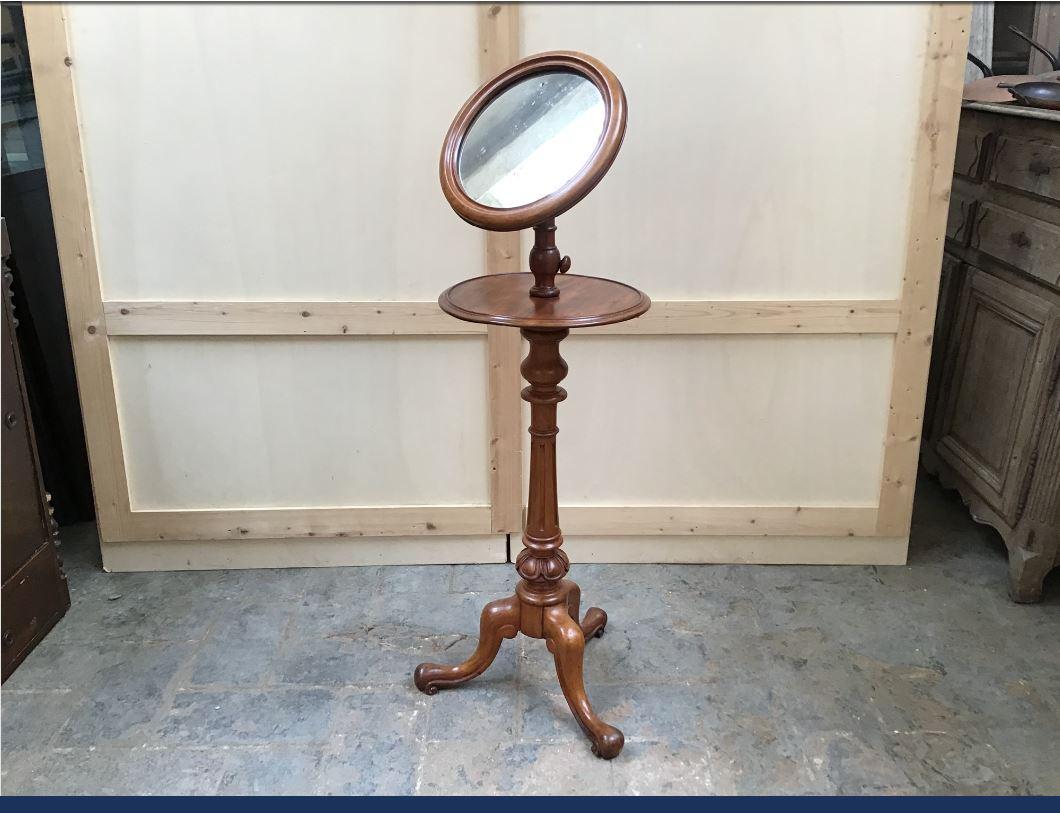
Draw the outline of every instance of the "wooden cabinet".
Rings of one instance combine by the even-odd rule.
[[[1029,461],[1027,451],[1041,409],[1042,393],[1052,380],[1049,367],[1055,352],[1056,312],[1044,299],[973,268],[966,277],[957,316],[954,345],[935,433],[935,452],[1008,523],[1015,524],[1020,490]]]
[[[1017,602],[1038,600],[1043,578],[1060,560],[1060,359],[1060,200],[1054,178],[1060,174],[1060,116],[993,106],[967,105],[962,115],[957,168],[951,205],[926,412],[929,431],[922,454],[925,467],[959,491],[977,519],[995,526],[1004,538],[1009,551],[1010,593]]]
[[[9,294],[10,276],[6,271],[8,253],[6,229],[3,229],[4,289],[2,360],[2,410],[3,414],[2,465],[2,557],[2,591],[0,595],[2,626],[2,679],[6,679],[17,666],[63,615],[70,606],[68,587],[57,551],[58,533],[50,509],[49,498],[43,488],[15,333],[16,324]]]

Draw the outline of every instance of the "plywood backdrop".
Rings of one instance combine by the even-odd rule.
[[[520,270],[528,245],[517,235],[484,235],[455,218],[437,188],[437,154],[450,117],[480,81],[525,54],[559,48],[592,52],[619,74],[629,96],[630,122],[624,150],[602,186],[559,222],[558,243],[580,273],[614,276],[644,288],[656,305],[637,322],[578,333],[563,344],[571,369],[560,419],[561,520],[573,558],[624,561],[904,562],[964,59],[968,6],[506,5],[122,6],[26,6],[27,25],[106,564],[115,569],[505,560],[508,533],[517,548],[525,486],[524,420],[518,398],[520,343],[515,331],[464,325],[441,315],[433,301],[443,287],[469,275]]]

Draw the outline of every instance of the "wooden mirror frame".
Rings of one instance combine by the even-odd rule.
[[[457,114],[445,137],[440,162],[440,177],[443,193],[455,212],[468,223],[490,231],[515,231],[542,223],[563,213],[576,204],[598,184],[613,163],[624,138],[627,114],[625,94],[616,76],[601,62],[586,54],[570,51],[554,51],[533,55],[516,63],[480,87],[468,100]],[[458,163],[460,148],[471,125],[488,104],[515,83],[536,73],[563,71],[579,74],[593,83],[601,94],[605,107],[605,122],[602,134],[591,157],[570,181],[551,194],[525,205],[504,209],[488,207],[476,202],[464,191],[459,178]]]

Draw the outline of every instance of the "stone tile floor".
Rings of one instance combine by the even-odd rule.
[[[65,550],[74,606],[2,690],[2,793],[212,794],[655,793],[1060,793],[1060,576],[1051,575],[1042,605],[1016,606],[1005,595],[1005,551],[994,532],[973,524],[957,499],[926,479],[920,484],[909,567],[576,565],[584,606],[599,604],[612,613],[606,636],[588,645],[587,683],[597,710],[627,733],[627,747],[613,763],[595,759],[565,706],[543,643],[521,639],[506,643],[492,670],[469,686],[427,698],[412,688],[411,670],[422,659],[457,661],[472,651],[480,605],[512,591],[511,566],[406,567],[129,574],[102,573],[91,528],[67,528]]]

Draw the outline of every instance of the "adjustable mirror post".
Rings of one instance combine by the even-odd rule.
[[[535,242],[530,254],[529,263],[534,279],[534,284],[530,290],[530,295],[545,298],[558,296],[559,290],[555,285],[556,273],[566,273],[572,265],[569,255],[561,258],[555,239],[556,227],[554,218],[550,218],[544,222],[534,226]]]

